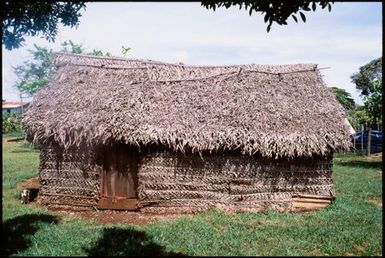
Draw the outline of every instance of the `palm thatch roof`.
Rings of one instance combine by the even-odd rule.
[[[344,122],[344,111],[323,82],[316,64],[268,65],[197,66],[110,57],[98,57],[58,53],[56,58],[57,72],[52,80],[36,94],[34,100],[22,120],[24,127],[31,140],[39,140],[54,139],[66,147],[84,142],[92,144],[120,140],[130,144],[142,146],[150,144],[162,145],[178,151],[190,151],[194,152],[236,150],[249,155],[257,154],[268,157],[327,155],[335,151],[348,149],[350,145],[349,128]]]

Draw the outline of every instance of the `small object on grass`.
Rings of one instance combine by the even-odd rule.
[[[16,142],[26,139],[23,137],[13,137],[6,140],[8,142]]]
[[[22,204],[26,204],[29,203],[30,190],[26,189],[24,189],[21,193],[21,202]]]

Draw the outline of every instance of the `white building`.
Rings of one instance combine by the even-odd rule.
[[[2,101],[2,113],[3,115],[7,113],[12,114],[20,114],[25,111],[29,104],[28,102],[23,103],[19,102]]]

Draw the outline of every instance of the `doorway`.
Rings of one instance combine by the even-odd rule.
[[[99,161],[102,164],[103,170],[101,177],[100,188],[100,197],[97,208],[102,209],[131,210],[137,209],[138,198],[137,195],[137,188],[138,184],[137,179],[137,172],[138,168],[137,161],[137,152],[130,146],[126,144],[116,142],[111,145],[106,145],[101,148]]]

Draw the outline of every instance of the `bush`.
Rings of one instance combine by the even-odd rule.
[[[15,114],[4,113],[2,119],[2,133],[17,132],[21,132],[21,127],[20,118]]]

